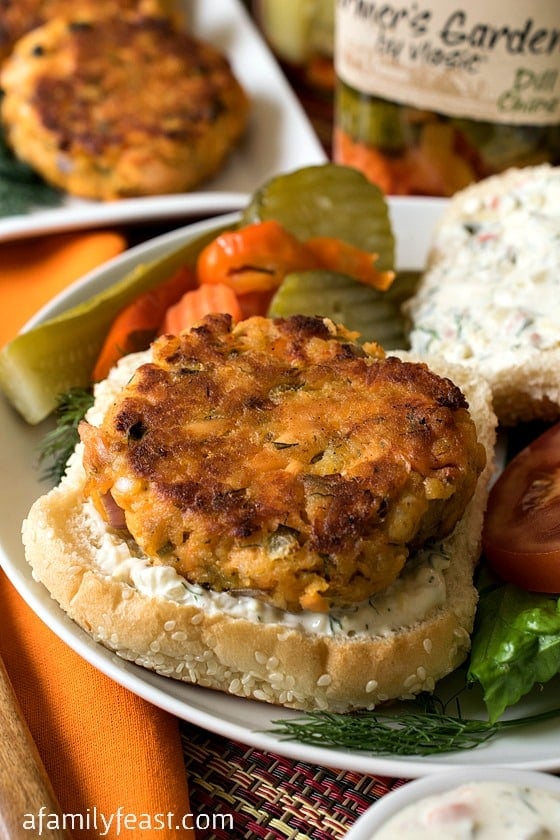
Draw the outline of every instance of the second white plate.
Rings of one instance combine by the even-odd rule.
[[[251,99],[251,114],[247,133],[239,147],[233,152],[220,172],[196,191],[181,194],[128,199],[112,202],[96,202],[67,197],[62,206],[34,211],[28,214],[0,218],[0,241],[28,237],[65,230],[170,218],[203,218],[215,213],[223,213],[241,208],[250,194],[271,176],[307,165],[326,162],[326,155],[300,103],[240,0],[213,0],[211,4],[202,0],[181,0],[192,33],[219,48],[229,59],[236,75]]]

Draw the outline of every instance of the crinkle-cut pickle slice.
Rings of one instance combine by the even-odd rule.
[[[317,271],[294,272],[287,275],[272,300],[267,314],[271,317],[286,317],[299,314],[326,317],[360,333],[360,341],[376,341],[386,349],[406,348],[402,318],[397,307],[380,292],[346,275],[321,270]]]
[[[193,265],[200,249],[220,232],[216,230],[202,236],[160,259],[136,267],[119,281],[93,297],[34,328],[20,334],[0,350],[0,387],[10,402],[26,421],[32,424],[39,423],[55,409],[57,396],[73,387],[87,387],[91,381],[91,373],[109,326],[118,312],[139,294],[152,288],[166,279],[182,265]]]
[[[371,253],[376,252],[379,256],[377,264],[380,269],[394,269],[395,243],[386,200],[381,190],[356,169],[336,164],[318,164],[274,177],[257,190],[242,216],[241,225],[273,219],[284,225],[293,235],[303,240],[313,237],[336,237]]]

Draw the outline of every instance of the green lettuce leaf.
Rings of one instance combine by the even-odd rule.
[[[546,682],[560,671],[560,601],[552,596],[531,593],[508,584],[482,589],[477,613],[467,680],[481,684],[490,721],[494,722],[500,718],[506,708],[516,703],[537,684]]]

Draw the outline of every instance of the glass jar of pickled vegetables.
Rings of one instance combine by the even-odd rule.
[[[333,61],[334,43],[334,18],[335,0],[253,0],[252,8],[254,17],[273,52],[276,56],[299,97],[325,147],[330,150],[332,138],[333,107],[335,78]]]
[[[334,161],[357,167],[388,194],[448,196],[472,182],[512,167],[549,162],[560,165],[560,8],[558,0],[533,0],[529,3],[506,0],[476,0],[460,5],[454,0],[397,0],[381,3],[374,0],[337,0],[335,22],[335,62],[336,80],[333,144]]]

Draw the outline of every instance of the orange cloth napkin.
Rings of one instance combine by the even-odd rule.
[[[0,571],[0,602],[2,610],[0,652],[63,812],[84,816],[84,830],[74,829],[72,836],[78,840],[98,840],[104,830],[99,814],[114,822],[106,837],[157,838],[194,837],[192,829],[159,828],[154,815],[175,814],[174,827],[190,812],[186,776],[177,718],[144,701],[104,676],[70,649],[38,619],[13,588],[4,573]],[[88,233],[73,233],[0,244],[0,346],[9,340],[35,311],[61,289],[99,264],[125,250],[126,240],[117,232],[99,231]],[[132,815],[127,823],[131,828],[124,828],[124,815]],[[95,814],[99,828],[92,827]],[[120,833],[117,818],[121,814]]]

